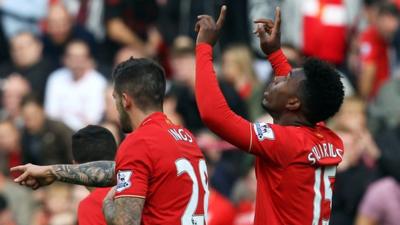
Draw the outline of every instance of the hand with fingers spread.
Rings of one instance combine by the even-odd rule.
[[[23,165],[11,168],[12,173],[13,172],[21,172],[22,174],[14,180],[16,182],[20,184],[31,188],[35,190],[36,189],[43,186],[49,185],[55,181],[56,177],[52,171],[52,167],[50,166],[39,166],[31,164],[25,164],[27,165]]]
[[[218,39],[219,33],[224,23],[226,14],[227,8],[226,6],[222,6],[218,20],[215,22],[213,18],[211,16],[207,15],[202,15],[198,16],[198,20],[195,26],[195,30],[198,34],[196,44],[202,43],[207,43],[211,45],[212,46],[215,44]]]
[[[279,7],[277,7],[275,13],[275,21],[274,21],[267,19],[257,19],[253,22],[256,24],[256,29],[254,33],[259,37],[260,41],[260,46],[263,52],[267,55],[268,55],[280,49],[281,45],[280,38],[281,34],[280,30],[281,18],[281,12]]]

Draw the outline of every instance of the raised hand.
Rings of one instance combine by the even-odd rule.
[[[281,45],[280,39],[281,35],[280,29],[281,21],[281,12],[279,7],[277,7],[275,13],[275,21],[274,21],[267,19],[257,19],[253,22],[257,24],[256,30],[254,33],[259,37],[260,41],[260,46],[263,52],[267,55],[268,55],[274,52],[279,49],[280,49]]]
[[[218,39],[219,33],[224,23],[227,9],[225,5],[221,7],[220,15],[216,23],[214,20],[211,16],[207,15],[201,15],[197,16],[198,20],[195,26],[195,30],[198,34],[196,44],[203,43],[207,43],[211,45],[212,46],[215,44]]]
[[[31,164],[28,164],[24,165],[18,166],[11,168],[12,173],[13,172],[21,172],[22,174],[14,180],[16,182],[20,184],[31,188],[35,190],[36,189],[43,186],[49,185],[55,181],[56,177],[52,171],[52,167],[50,166],[39,166]]]

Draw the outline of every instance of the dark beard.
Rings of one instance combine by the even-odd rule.
[[[123,110],[119,112],[119,118],[121,126],[122,131],[125,133],[131,133],[133,131],[133,127],[132,129],[130,118],[128,114]]]
[[[119,120],[121,128],[124,133],[131,133],[133,130],[131,123],[130,117],[129,115],[124,109],[122,105],[122,102],[118,102],[117,105],[116,105],[119,116]]]

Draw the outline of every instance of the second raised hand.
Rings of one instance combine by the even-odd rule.
[[[280,27],[281,25],[281,12],[279,7],[277,7],[275,11],[275,19],[274,21],[267,19],[256,19],[254,22],[257,26],[255,33],[256,33],[260,40],[260,46],[263,51],[266,55],[268,55],[277,50],[280,49],[281,45],[280,39],[281,35]]]

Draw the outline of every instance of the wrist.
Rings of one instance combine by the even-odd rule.
[[[60,170],[58,165],[55,165],[51,166],[45,166],[47,167],[46,170],[46,176],[49,177],[56,178],[54,179],[59,180],[60,176],[57,174],[58,170]]]

